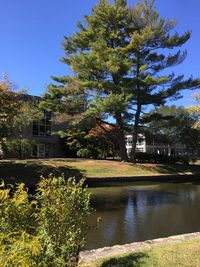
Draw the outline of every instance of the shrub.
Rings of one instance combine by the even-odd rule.
[[[5,267],[11,267],[18,266],[23,267],[27,266],[48,267],[72,267],[77,266],[78,256],[80,249],[84,247],[86,233],[88,229],[86,221],[91,211],[89,203],[89,194],[86,189],[83,189],[83,179],[78,183],[72,178],[66,182],[63,177],[56,178],[52,177],[46,179],[42,179],[38,185],[37,192],[34,199],[31,199],[26,188],[23,184],[18,185],[13,194],[12,188],[6,188],[3,183],[0,188],[0,266]]]
[[[23,184],[18,185],[14,193],[12,192],[13,188],[6,188],[3,182],[0,187],[0,266],[4,267],[25,266],[34,266],[32,256],[39,252],[39,244],[37,241],[38,239],[34,230],[35,225],[34,223],[35,201],[30,201],[27,191]]]
[[[163,163],[174,164],[180,162],[184,163],[185,164],[189,164],[189,160],[187,156],[182,156],[172,155],[170,156],[162,154],[154,154],[138,152],[137,154],[136,152],[136,157],[137,161],[141,162],[156,163]]]
[[[30,158],[32,155],[34,148],[37,144],[38,143],[34,140],[24,139],[8,139],[7,141],[6,139],[5,146],[6,154],[11,157],[24,158]]]
[[[37,258],[39,254],[40,256],[41,250],[41,245],[37,236],[30,235],[27,233],[22,231],[22,232],[18,231],[20,232],[13,232],[9,234],[0,234],[0,266],[3,267],[37,267]]]
[[[83,158],[98,158],[98,152],[100,152],[96,149],[92,147],[88,146],[87,148],[83,148],[81,149],[77,152],[77,156]]]
[[[88,228],[86,221],[87,218],[90,213],[89,198],[87,190],[82,188],[83,184],[83,180],[77,184],[75,179],[70,179],[66,184],[63,178],[46,179],[42,180],[39,186],[38,193],[39,193],[38,198],[41,204],[40,211],[37,216],[38,226],[38,233],[43,245],[43,251],[42,255],[43,261],[47,266],[76,266],[78,254],[80,250],[84,245],[86,232]],[[37,266],[44,266],[40,264]]]

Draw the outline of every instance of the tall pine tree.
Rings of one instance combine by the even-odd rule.
[[[58,106],[70,103],[80,103],[83,99],[87,99],[87,109],[83,115],[84,117],[91,116],[100,121],[114,122],[118,130],[118,137],[121,159],[127,162],[128,158],[126,150],[124,134],[127,124],[133,124],[133,147],[130,160],[135,161],[136,143],[141,119],[142,109],[149,105],[159,105],[164,104],[167,99],[171,97],[180,97],[181,90],[186,89],[194,89],[199,87],[200,83],[198,79],[184,79],[184,75],[176,76],[172,73],[166,74],[165,69],[182,63],[186,56],[186,51],[182,52],[178,49],[189,40],[191,33],[187,32],[182,35],[180,35],[174,31],[176,24],[175,20],[167,20],[160,18],[152,0],[140,2],[133,8],[128,7],[126,0],[114,0],[113,4],[106,0],[99,0],[98,4],[93,8],[91,17],[86,15],[83,23],[78,23],[79,31],[75,33],[72,37],[65,37],[64,45],[65,57],[61,60],[71,67],[75,76],[67,76],[59,78],[55,77],[52,78],[60,84],[51,84],[49,87],[45,97],[47,106]],[[169,54],[169,50],[174,51]]]

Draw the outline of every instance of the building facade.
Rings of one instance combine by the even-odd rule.
[[[65,154],[61,140],[61,139],[57,133],[56,135],[57,132],[62,131],[66,131],[66,130],[69,126],[69,121],[66,115],[62,115],[58,116],[49,111],[43,110],[43,117],[41,120],[37,121],[33,121],[32,125],[26,128],[23,137],[30,140],[34,140],[36,143],[36,145],[32,153],[32,157],[41,158],[63,157],[66,155]]]
[[[169,155],[167,156],[174,155],[185,155],[186,153],[186,146],[182,144],[179,143],[170,145],[168,144],[160,143],[156,143],[153,137],[151,141],[147,141],[145,134],[138,133],[138,139],[136,145],[136,152],[148,153],[151,154],[156,154]],[[126,147],[128,155],[130,155],[132,147],[133,140],[133,136],[129,134],[125,136]]]
[[[69,127],[72,116],[67,115],[65,114],[57,115],[49,111],[41,109],[41,118],[38,120],[32,121],[28,126],[24,126],[27,124],[16,126],[13,130],[12,134],[8,140],[15,140],[19,142],[17,143],[23,144],[23,140],[28,140],[33,141],[31,147],[32,145],[32,151],[27,153],[29,153],[27,157],[34,158],[43,158],[60,157],[64,157],[65,155],[64,147],[60,137],[56,133],[60,131],[66,131]],[[40,97],[25,94],[21,94],[19,97],[19,101],[29,102],[33,104],[33,105],[37,107],[39,102],[42,101]],[[6,145],[4,145],[4,151],[2,146],[0,143],[0,158],[5,156],[6,157],[18,157],[20,152],[14,150],[10,151],[6,149]],[[21,150],[23,146],[21,144]]]
[[[137,141],[136,146],[136,152],[143,152],[143,153],[147,152],[146,141],[145,135],[140,133],[139,132]],[[133,136],[129,134],[125,136],[126,149],[129,157],[132,149],[133,140]]]

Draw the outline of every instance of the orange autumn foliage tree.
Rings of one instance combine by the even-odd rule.
[[[119,149],[117,143],[118,145],[117,138],[118,140],[119,129],[115,126],[110,125],[103,123],[99,123],[96,127],[92,128],[89,132],[89,136],[95,140],[96,145],[104,151],[105,157],[108,156],[114,156]]]
[[[23,90],[19,92],[14,91],[16,86],[10,82],[7,74],[5,74],[0,82],[0,139],[9,135],[13,129],[20,131],[19,130],[19,126],[21,129],[25,128],[31,124],[33,120],[38,120],[42,119],[44,115],[38,106],[37,100],[34,99],[34,97],[29,96],[26,90]]]
[[[17,94],[13,92],[14,86],[9,80],[7,74],[5,74],[0,82],[0,140],[8,134],[9,130],[13,123],[13,119],[18,110],[19,106],[19,104],[17,100]]]

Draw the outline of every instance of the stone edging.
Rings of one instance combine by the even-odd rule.
[[[150,240],[149,240],[142,242],[138,242],[122,245],[116,245],[112,247],[108,247],[100,248],[95,250],[85,251],[81,252],[79,256],[79,262],[83,264],[88,264],[92,262],[93,261],[105,258],[108,258],[122,255],[127,253],[131,253],[140,250],[149,249],[156,246],[163,244],[172,243],[187,240],[200,238],[200,232],[194,232],[196,233],[185,234],[167,237],[168,238],[161,238]]]

